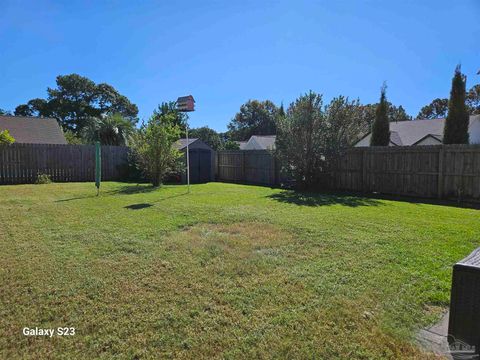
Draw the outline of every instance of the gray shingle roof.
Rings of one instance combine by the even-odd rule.
[[[14,137],[16,143],[48,144],[67,144],[64,134],[56,119],[50,118],[31,117],[11,116],[0,116],[0,130],[8,130],[10,134]]]
[[[253,135],[248,141],[246,145],[245,146],[245,150],[271,150],[275,148],[276,135],[266,135],[262,136],[258,135]]]
[[[391,136],[390,140],[394,145],[401,146],[409,146],[414,145],[422,139],[429,135],[441,141],[443,137],[443,131],[445,123],[444,117],[439,119],[415,120],[409,121],[391,122],[390,125]],[[369,146],[371,134],[369,133],[358,142],[355,146]],[[471,115],[470,118],[470,133],[472,130],[472,124],[480,119],[480,117]],[[476,134],[470,134],[471,140],[476,140]]]
[[[180,150],[184,149],[187,145],[187,139],[185,138],[181,138],[175,143],[175,147],[179,150]],[[197,138],[189,138],[188,140],[188,144],[189,146],[193,143],[199,139]]]
[[[390,143],[391,141],[394,145],[401,146],[403,145],[402,141],[397,131],[391,131],[390,136]]]

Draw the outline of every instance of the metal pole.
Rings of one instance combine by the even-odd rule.
[[[186,192],[190,193],[190,180],[189,161],[189,147],[188,128],[188,121],[186,124],[186,139],[187,143],[186,152],[187,172],[187,179],[188,191]]]

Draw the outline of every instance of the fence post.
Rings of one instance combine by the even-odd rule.
[[[242,151],[242,177],[241,182],[246,182],[245,165],[245,151]]]
[[[443,196],[444,182],[444,163],[445,149],[444,145],[441,145],[441,147],[439,151],[438,170],[438,181],[437,179],[438,186],[437,195],[440,200]]]
[[[216,151],[215,154],[215,160],[216,162],[215,171],[216,169],[215,174],[215,181],[218,181],[219,175],[219,166],[220,168],[219,161],[219,156],[220,156],[218,151]]]
[[[363,149],[362,156],[362,188],[363,192],[367,192],[367,156],[366,149]]]

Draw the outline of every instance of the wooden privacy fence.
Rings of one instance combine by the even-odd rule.
[[[319,174],[320,183],[326,188],[334,190],[342,190],[358,192],[375,192],[387,194],[434,198],[450,198],[466,200],[480,200],[480,145],[442,145],[440,146],[379,147],[352,148],[334,161],[329,171]],[[217,179],[221,181],[269,185],[278,185],[285,180],[281,178],[279,165],[269,151],[218,151],[217,156]]]
[[[0,184],[11,184],[34,183],[38,174],[48,174],[54,182],[79,181],[94,181],[95,165],[95,145],[61,145],[39,144],[14,144],[6,146],[0,146]],[[102,180],[120,180],[126,176],[128,156],[128,148],[117,146],[102,146]]]
[[[336,161],[330,173],[326,174],[329,187],[333,189],[368,192],[376,192],[388,194],[435,198],[453,198],[467,200],[480,200],[480,146],[474,145],[443,145],[441,146],[382,147],[374,148],[370,147],[350,149]]]
[[[271,153],[265,150],[240,150],[229,151],[217,151],[217,180],[221,181],[252,184],[271,185],[277,184],[279,180],[279,169],[274,158]]]

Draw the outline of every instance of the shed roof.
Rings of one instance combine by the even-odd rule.
[[[34,117],[12,116],[0,116],[0,130],[7,130],[14,138],[16,143],[48,144],[67,144],[64,134],[56,119],[50,118]]]
[[[187,139],[185,138],[181,138],[175,143],[175,147],[179,150],[180,150],[184,149],[187,145]],[[189,147],[191,145],[198,140],[200,139],[196,138],[190,138],[188,139],[188,143]]]

